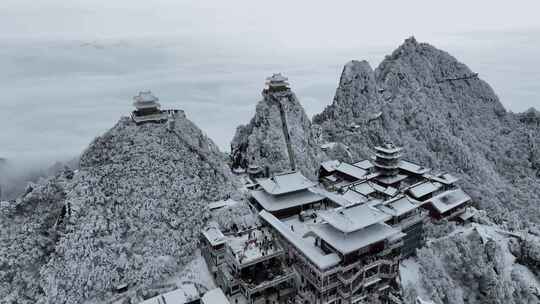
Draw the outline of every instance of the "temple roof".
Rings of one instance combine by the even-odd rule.
[[[471,197],[465,193],[462,189],[456,189],[454,190],[449,190],[442,193],[426,201],[426,203],[430,204],[441,214],[446,212],[454,208],[462,205],[466,203],[471,200]]]
[[[260,217],[275,229],[297,249],[301,252],[320,269],[324,270],[339,264],[340,260],[339,256],[334,253],[327,254],[306,239],[297,235],[288,227],[274,216],[264,210],[259,213]]]
[[[334,248],[343,254],[347,254],[383,240],[396,237],[402,238],[404,235],[401,230],[393,228],[387,224],[381,223],[375,223],[363,229],[355,231],[351,233],[345,234],[328,224],[319,225],[312,227],[312,231],[318,236]]]
[[[321,195],[311,191],[308,189],[301,191],[297,191],[285,194],[279,195],[272,195],[262,190],[253,190],[250,192],[252,197],[266,210],[273,212],[287,209],[291,208],[310,204],[321,201],[325,198]]]
[[[138,95],[133,97],[134,101],[139,102],[155,102],[159,101],[159,98],[158,98],[152,94],[152,92],[148,90],[149,91],[140,91]]]
[[[387,214],[382,212],[372,206],[372,204],[366,203],[352,205],[344,207],[340,207],[332,210],[318,212],[318,215],[334,228],[344,233],[349,233],[360,230],[374,224],[386,221],[392,217]]]
[[[161,105],[158,102],[159,100],[160,99],[153,95],[151,91],[140,91],[138,95],[133,97],[134,103],[133,101],[133,105],[138,109],[151,108],[157,108]]]
[[[327,161],[322,163],[321,165],[326,171],[331,172],[337,171],[354,178],[358,179],[362,179],[367,173],[367,171],[357,166],[349,164],[344,162],[340,162],[336,160],[330,160],[332,161]]]
[[[402,151],[402,147],[398,147],[392,144],[387,143],[381,146],[375,146],[374,149],[378,152],[380,152],[388,154],[393,154]]]
[[[284,82],[288,80],[288,78],[284,76],[280,73],[275,73],[271,76],[266,78],[267,81],[270,82]]]
[[[258,180],[259,185],[268,193],[274,195],[284,194],[301,190],[306,189],[315,185],[315,183],[309,180],[299,172],[292,172],[278,175],[276,175],[270,178]]]

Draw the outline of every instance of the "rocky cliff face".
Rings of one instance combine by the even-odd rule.
[[[223,198],[234,190],[234,185],[223,155],[217,148],[198,128],[179,111],[172,131],[167,128],[167,124],[148,124],[137,126],[129,119],[123,118],[108,132],[94,140],[81,157],[80,170],[68,175],[69,179],[53,178],[43,185],[39,185],[15,202],[3,205],[0,222],[2,226],[0,264],[7,271],[0,272],[0,282],[7,282],[0,289],[0,297],[8,303],[80,303],[91,298],[100,301],[117,285],[127,283],[131,291],[147,287],[179,271],[191,256],[196,247],[195,238],[206,217],[203,206],[206,202]]]
[[[530,131],[535,118],[530,114],[520,120],[516,115],[507,112],[490,86],[466,66],[447,53],[425,43],[418,43],[414,38],[410,38],[389,56],[373,71],[366,62],[352,61],[345,66],[333,103],[313,120],[322,127],[326,141],[344,142],[357,159],[368,157],[370,153],[369,148],[384,141],[391,141],[405,147],[407,158],[429,166],[455,172],[463,179],[462,185],[472,194],[481,207],[489,210],[492,217],[499,223],[506,222],[517,227],[523,227],[527,222],[540,223],[540,213],[534,204],[540,200],[540,184],[536,174],[539,133]]]
[[[262,167],[268,166],[271,172],[278,172],[291,170],[291,164],[287,145],[286,133],[289,133],[290,143],[296,167],[306,176],[314,178],[320,163],[326,157],[324,153],[316,143],[316,131],[312,127],[310,120],[293,92],[283,93],[263,93],[263,98],[257,105],[255,115],[249,123],[238,128],[231,144],[233,167],[245,168],[252,164]],[[287,130],[284,134],[283,119],[280,108],[282,106]]]

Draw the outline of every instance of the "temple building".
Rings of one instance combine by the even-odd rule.
[[[283,249],[267,227],[258,227],[226,236],[225,246],[225,262],[219,266],[216,281],[229,297],[231,303],[284,303],[296,295],[296,291],[294,279],[295,275],[292,268],[286,263]]]
[[[401,231],[384,223],[392,217],[367,204],[359,204],[350,206],[316,212],[310,221],[306,221],[297,216],[281,220],[263,210],[259,215],[277,236],[299,277],[298,297],[305,303],[370,303],[371,296],[376,295],[387,303],[401,303],[395,295],[398,291],[398,279],[400,251],[403,244],[402,239],[404,235]]]
[[[136,124],[140,124],[150,122],[166,122],[168,117],[166,113],[160,110],[159,99],[153,95],[151,91],[141,91],[138,95],[133,97],[135,110],[132,112],[131,116],[133,120]]]
[[[264,90],[268,92],[274,92],[289,91],[290,89],[288,81],[288,78],[284,76],[280,73],[275,73],[271,76],[266,78],[265,88]]]
[[[219,267],[224,263],[225,259],[225,244],[226,240],[225,236],[216,225],[209,225],[209,227],[205,228],[202,232],[199,239],[199,246],[201,250],[201,253],[205,260],[210,271],[215,277]]]
[[[260,188],[250,191],[250,202],[259,210],[265,210],[279,217],[285,217],[301,213],[302,211],[324,203],[325,197],[315,190],[316,183],[309,180],[299,172],[285,172],[287,173],[277,174],[269,178],[257,180]]]
[[[382,176],[396,176],[399,171],[399,166],[398,166],[402,148],[398,147],[388,143],[382,146],[378,146],[374,147],[375,151],[375,154],[373,158],[373,164],[377,171],[381,173]]]
[[[265,178],[254,178],[254,187],[249,191],[252,210],[257,210],[262,226],[226,235],[210,228],[202,232],[201,245],[210,270],[216,274],[216,281],[229,297],[231,303],[253,303],[257,301],[281,303],[293,297],[296,303],[336,304],[349,303],[365,304],[374,302],[376,298],[387,304],[403,304],[400,288],[399,264],[402,259],[415,254],[417,249],[424,245],[424,227],[428,221],[446,219],[464,222],[471,217],[470,209],[471,199],[457,184],[458,178],[448,173],[441,172],[401,159],[402,149],[391,144],[374,147],[374,157],[351,164],[335,160],[322,162],[319,172],[319,184],[310,181],[299,172],[291,171]]]

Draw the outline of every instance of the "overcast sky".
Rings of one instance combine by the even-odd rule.
[[[0,99],[0,106],[6,115],[0,122],[0,157],[47,162],[74,157],[82,151],[92,139],[113,126],[120,116],[129,114],[132,96],[142,89],[152,89],[160,98],[164,106],[180,108],[225,151],[238,125],[247,123],[252,116],[266,76],[273,72],[283,72],[290,78],[292,87],[310,116],[319,112],[332,101],[343,64],[352,59],[368,59],[373,67],[412,34],[420,41],[430,43],[452,54],[491,84],[507,109],[518,112],[534,106],[540,109],[540,1],[459,0],[449,1],[355,1],[277,0],[273,1],[93,0],[0,0],[0,89],[10,99]]]
[[[241,1],[229,0],[195,1],[173,0],[142,1],[136,0],[1,0],[0,5],[0,37],[23,38],[33,37],[71,39],[75,38],[88,39],[111,37],[181,36],[204,40],[212,40],[222,43],[237,43],[256,44],[262,41],[270,41],[286,46],[299,48],[319,46],[327,47],[333,44],[345,47],[361,43],[375,43],[381,39],[401,39],[412,34],[428,38],[438,33],[480,31],[504,31],[540,27],[540,0],[511,1],[493,0],[463,0],[443,1],[421,0],[395,1],[340,1],[288,0],[261,1],[247,0]]]

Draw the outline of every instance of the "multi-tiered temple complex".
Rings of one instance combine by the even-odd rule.
[[[295,170],[294,159],[288,138],[286,119],[282,116],[284,133],[291,162],[291,171],[273,174],[249,169],[246,177],[250,182],[246,190],[249,195],[249,205],[261,221],[257,228],[227,236],[214,228],[203,231],[202,248],[210,268],[215,274],[218,284],[234,303],[285,303],[287,299],[299,303],[337,304],[348,303],[372,303],[377,300],[383,303],[396,304],[401,303],[399,268],[401,260],[414,254],[424,243],[424,227],[427,222],[443,219],[465,222],[472,216],[469,207],[472,199],[457,185],[458,179],[448,173],[436,172],[423,166],[402,159],[403,149],[388,142],[374,147],[372,158],[353,163],[347,163],[336,160],[325,161],[320,165],[318,182],[311,181]],[[263,94],[280,106],[280,112],[284,117],[283,104],[291,93],[287,79],[278,73],[268,78]]]

